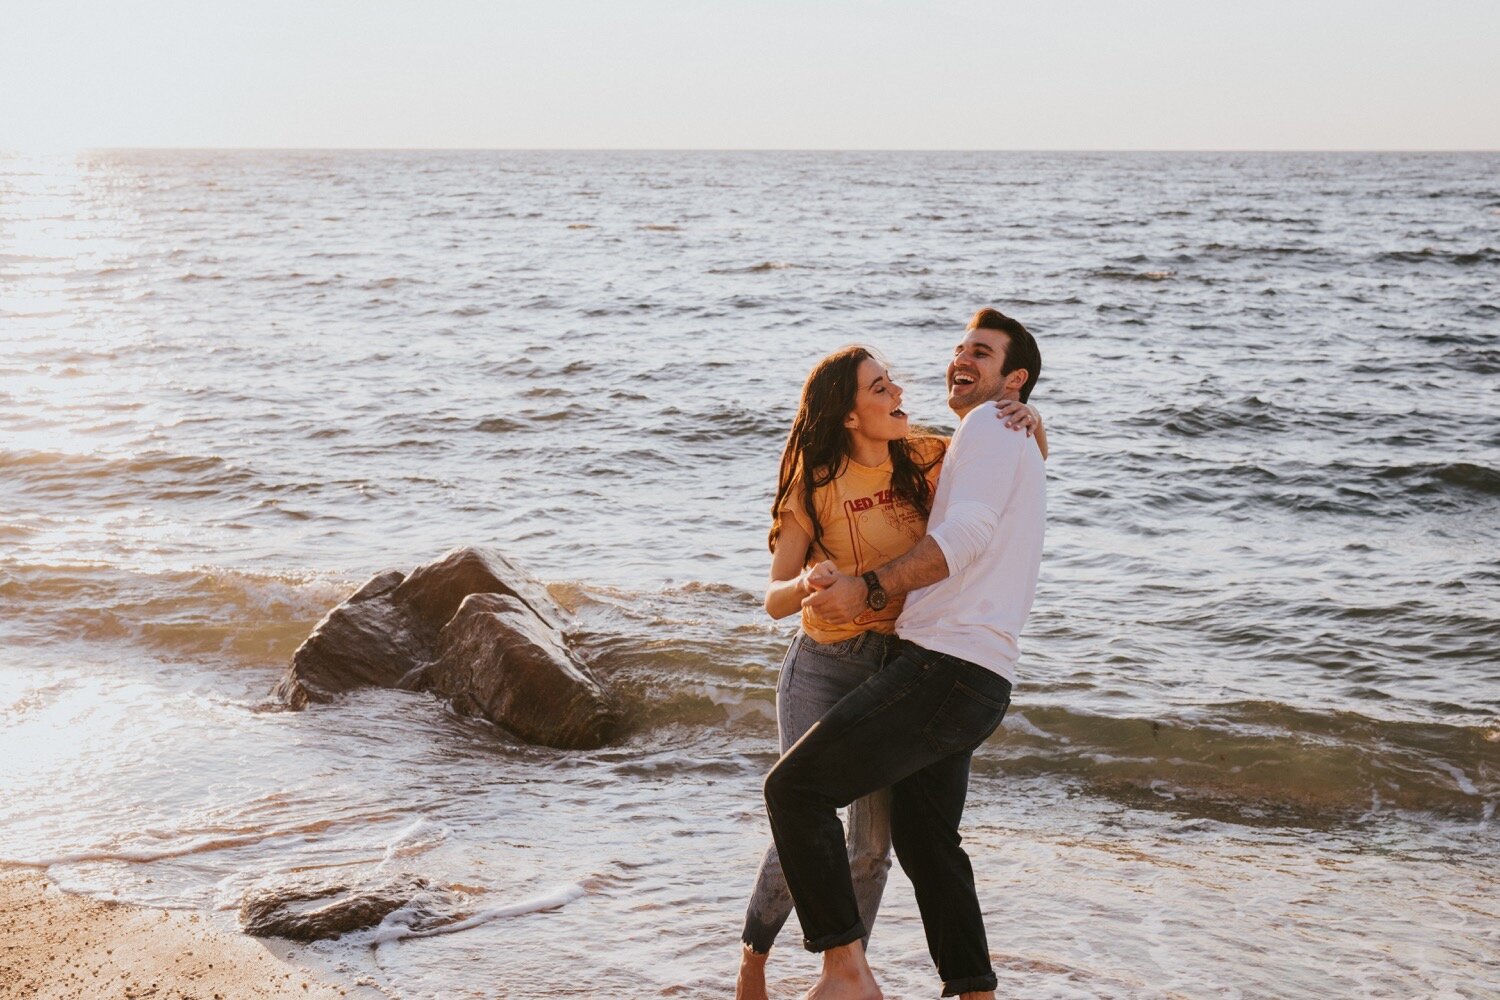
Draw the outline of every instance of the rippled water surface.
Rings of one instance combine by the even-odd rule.
[[[969,312],[997,304],[1037,333],[1046,363],[1035,397],[1050,434],[1048,545],[1012,716],[978,757],[966,825],[1004,991],[1034,997],[1500,996],[1495,808],[1500,775],[1500,155],[141,152],[0,160],[0,791],[0,860],[45,866],[64,887],[139,901],[231,911],[253,882],[294,870],[413,872],[448,890],[453,921],[430,937],[399,921],[318,949],[375,987],[400,997],[715,996],[731,990],[741,908],[767,835],[757,784],[773,759],[772,686],[787,630],[759,611],[766,519],[779,447],[804,373],[821,353],[858,339],[892,357],[917,420],[943,428],[942,365]],[[533,569],[574,612],[577,647],[624,696],[632,720],[622,745],[584,754],[531,749],[424,696],[371,690],[301,714],[256,711],[316,618],[373,571],[426,561],[454,544],[494,544]],[[909,886],[895,878],[871,953],[892,998],[936,995]],[[794,987],[815,970],[791,927],[771,966]]]

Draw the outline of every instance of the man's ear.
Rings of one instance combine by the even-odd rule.
[[[1029,377],[1029,371],[1023,368],[1019,368],[1007,374],[1004,378],[1003,387],[1005,391],[1009,392],[1013,391],[1018,393],[1025,384]]]

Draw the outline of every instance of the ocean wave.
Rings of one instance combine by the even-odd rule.
[[[1332,256],[1328,250],[1312,246],[1262,246],[1231,244],[1213,242],[1200,246],[1199,252],[1216,258],[1247,259],[1263,256],[1276,257],[1325,257]]]
[[[378,279],[373,279],[362,283],[357,286],[360,290],[369,291],[388,289],[403,284],[420,284],[420,280],[410,277],[388,276]]]
[[[499,919],[555,910],[587,895],[589,890],[583,881],[564,884],[548,891],[516,902],[481,907],[465,914],[436,910],[425,900],[415,901],[388,914],[375,929],[349,936],[361,944],[378,947],[409,939],[418,939],[461,932]]]
[[[195,838],[162,846],[106,846],[42,855],[0,858],[0,864],[41,868],[87,863],[108,862],[150,863],[240,847],[257,845],[273,837],[275,833],[268,833]]]
[[[101,862],[125,862],[143,864],[257,845],[270,840],[286,838],[306,840],[324,833],[331,824],[326,819],[287,826],[258,829],[232,828],[185,829],[168,831],[145,831],[137,835],[126,835],[110,843],[44,854],[0,858],[0,864],[39,868]]]
[[[1487,376],[1500,374],[1500,350],[1468,350],[1464,348],[1459,348],[1444,357],[1442,364],[1457,370]]]
[[[1390,464],[1335,460],[1322,462],[1279,459],[1269,452],[1262,461],[1186,464],[1172,477],[1144,476],[1126,493],[1092,493],[1086,488],[1074,494],[1081,497],[1130,496],[1150,509],[1171,510],[1187,506],[1219,505],[1221,510],[1251,513],[1272,509],[1362,517],[1473,510],[1475,504],[1500,495],[1500,470],[1470,462],[1439,462]],[[1188,409],[1164,422],[1170,432],[1191,437],[1247,428],[1258,434],[1291,433],[1297,430],[1268,407],[1263,416],[1252,416],[1253,406],[1238,412],[1213,405]]]
[[[1253,821],[1342,823],[1386,808],[1474,820],[1500,803],[1500,773],[1493,767],[1500,727],[1384,718],[1263,701],[1177,707],[1145,716],[1139,706],[1112,716],[1057,701],[1045,690],[1019,701],[1002,729],[978,755],[975,772],[995,776],[1043,776],[1080,781],[1103,793]],[[775,746],[775,670],[787,643],[786,628],[764,618],[755,592],[716,582],[697,582],[646,592],[570,583],[553,584],[549,590],[575,616],[568,635],[578,653],[619,695],[626,713],[626,739],[632,746],[662,749],[689,733],[736,732],[766,753],[725,767],[766,766]],[[138,574],[103,566],[26,566],[0,565],[0,600],[23,611],[8,627],[24,638],[131,642],[179,656],[210,656],[280,666],[323,613],[349,593],[347,582],[212,571]],[[144,861],[239,846],[247,830],[226,828],[200,831],[167,844],[112,844],[24,862],[43,864],[112,859]],[[1311,624],[1310,643],[1326,624],[1369,631],[1376,621],[1428,613],[1410,601],[1405,605],[1307,606],[1277,611]],[[383,847],[387,862],[432,850],[446,837],[442,829],[419,819]],[[1219,630],[1209,637],[1238,646],[1280,643],[1284,636],[1230,620],[1210,607],[1205,612]],[[1467,632],[1484,624],[1475,615],[1461,623],[1435,617],[1434,632]],[[679,766],[690,769],[725,763],[687,755]],[[18,703],[9,714],[27,714],[29,705]]]
[[[1171,718],[1110,717],[1054,705],[1018,706],[981,756],[989,761],[976,769],[1009,775],[1041,774],[1071,776],[1106,791],[1115,788],[1236,812],[1247,817],[1353,819],[1384,807],[1478,821],[1500,801],[1500,777],[1493,768],[1500,731],[1442,724],[1380,720],[1350,712],[1319,713],[1268,702],[1243,702],[1211,706]]]
[[[83,494],[101,501],[125,496],[135,501],[146,499],[180,499],[192,495],[212,496],[229,487],[243,487],[257,480],[253,472],[216,455],[185,455],[153,450],[124,456],[106,456],[83,453],[0,450],[0,475],[34,494],[72,498]]]
[[[1487,247],[1469,251],[1452,251],[1429,248],[1413,251],[1388,251],[1376,255],[1377,260],[1385,262],[1418,264],[1423,263],[1432,263],[1451,264],[1461,266],[1500,263],[1500,249]]]
[[[749,407],[731,405],[689,410],[670,405],[660,412],[663,420],[648,428],[647,433],[675,438],[689,443],[715,443],[749,438],[784,437],[788,424],[785,416]]]
[[[142,572],[101,564],[56,565],[0,563],[0,597],[12,611],[3,628],[11,640],[32,643],[78,640],[138,645],[175,656],[210,657],[248,663],[284,663],[319,618],[348,594],[348,582],[316,577],[251,573],[214,568],[188,571]]]
[[[1261,433],[1284,430],[1287,425],[1277,406],[1252,394],[1233,400],[1221,402],[1205,402],[1187,406],[1168,406],[1160,425],[1165,431],[1187,437],[1197,437],[1249,428]]]
[[[1500,496],[1500,470],[1467,462],[1431,463],[1374,467],[1371,473],[1375,478],[1400,483],[1409,495],[1422,496],[1454,490],[1466,491],[1483,496]]]
[[[1252,822],[1316,824],[1353,822],[1388,809],[1472,822],[1482,820],[1500,804],[1500,777],[1493,768],[1500,728],[1378,719],[1349,712],[1318,712],[1275,703],[1233,703],[1167,716],[1105,715],[1057,704],[1028,704],[1023,698],[975,758],[975,775],[1003,780],[1030,776],[1077,781],[1099,793],[1137,802],[1171,802],[1176,809]],[[743,677],[720,685],[690,681],[694,657],[684,648],[679,656],[654,665],[659,674],[643,683],[642,670],[616,671],[610,678],[629,704],[631,744],[657,751],[682,739],[684,731],[743,730],[743,740],[763,740],[763,753],[746,757],[737,767],[767,769],[776,757],[774,694],[769,683]],[[675,763],[653,757],[652,773],[676,769],[696,774],[717,761],[690,754]]]
[[[1157,282],[1168,281],[1176,276],[1176,271],[1172,269],[1165,269],[1142,271],[1113,267],[1106,267],[1092,270],[1088,273],[1093,277],[1107,280],[1126,281]]]
[[[1359,516],[1386,516],[1446,510],[1457,511],[1471,509],[1476,498],[1500,496],[1500,471],[1467,462],[1441,462],[1386,465],[1336,461],[1323,464],[1296,463],[1270,468],[1258,465],[1231,465],[1205,472],[1201,479],[1221,485],[1226,490],[1240,488],[1240,495],[1232,501],[1237,508],[1248,509],[1264,504],[1303,511],[1335,513]],[[1268,488],[1254,492],[1241,489],[1247,483],[1261,483]]]
[[[755,274],[792,269],[808,269],[811,265],[796,264],[783,261],[765,261],[752,265],[737,267],[718,267],[708,269],[706,273],[716,275]]]
[[[425,817],[419,817],[408,826],[399,831],[386,845],[384,854],[377,868],[383,868],[432,851],[449,839],[449,829]]]
[[[677,467],[682,463],[668,452],[652,448],[634,448],[618,451],[586,461],[577,468],[582,476],[603,479],[632,479],[639,475],[640,469],[665,469]]]
[[[1141,716],[1139,707],[1115,717],[1048,700],[1049,694],[1020,699],[1002,729],[981,752],[977,768],[999,775],[1039,775],[1079,780],[1106,792],[1158,800],[1174,795],[1177,807],[1296,821],[1347,821],[1381,807],[1475,820],[1500,802],[1500,774],[1494,766],[1500,726],[1389,718],[1263,701],[1245,701],[1171,710],[1159,716]],[[757,595],[736,590],[711,603],[694,587],[647,595],[565,585],[552,592],[577,611],[584,629],[574,637],[580,651],[623,697],[630,739],[652,747],[684,730],[746,729],[746,739],[764,738],[767,759],[774,759],[775,671],[788,641],[783,629],[756,614]],[[1424,607],[1354,606],[1331,609],[1319,605],[1285,611],[1303,621],[1370,630],[1372,621],[1428,613]],[[1479,616],[1457,622],[1434,611],[1429,627],[1447,633],[1484,628]],[[1281,641],[1279,636],[1259,633],[1223,638],[1235,645]]]
[[[496,417],[482,420],[474,426],[474,430],[484,433],[511,433],[525,429],[527,425],[522,421],[504,417]]]

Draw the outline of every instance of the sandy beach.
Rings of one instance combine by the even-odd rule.
[[[10,870],[0,875],[0,997],[33,1000],[103,1000],[115,998],[159,998],[165,1000],[268,1000],[289,996],[318,1000],[374,994],[361,988],[331,986],[289,958],[289,953],[250,938],[215,930],[198,914],[98,901],[62,892],[36,871]]]

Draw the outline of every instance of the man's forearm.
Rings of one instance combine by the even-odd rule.
[[[876,569],[882,587],[891,599],[903,597],[911,591],[946,578],[950,573],[942,548],[929,536],[925,536],[908,553]],[[828,622],[842,624],[854,621],[867,607],[867,585],[861,577],[835,573],[830,569],[827,574],[810,580],[817,589],[803,600],[803,605]]]
[[[875,571],[883,588],[891,598],[902,598],[913,590],[941,581],[949,576],[950,571],[942,549],[930,535],[925,536],[907,553],[879,567]]]

